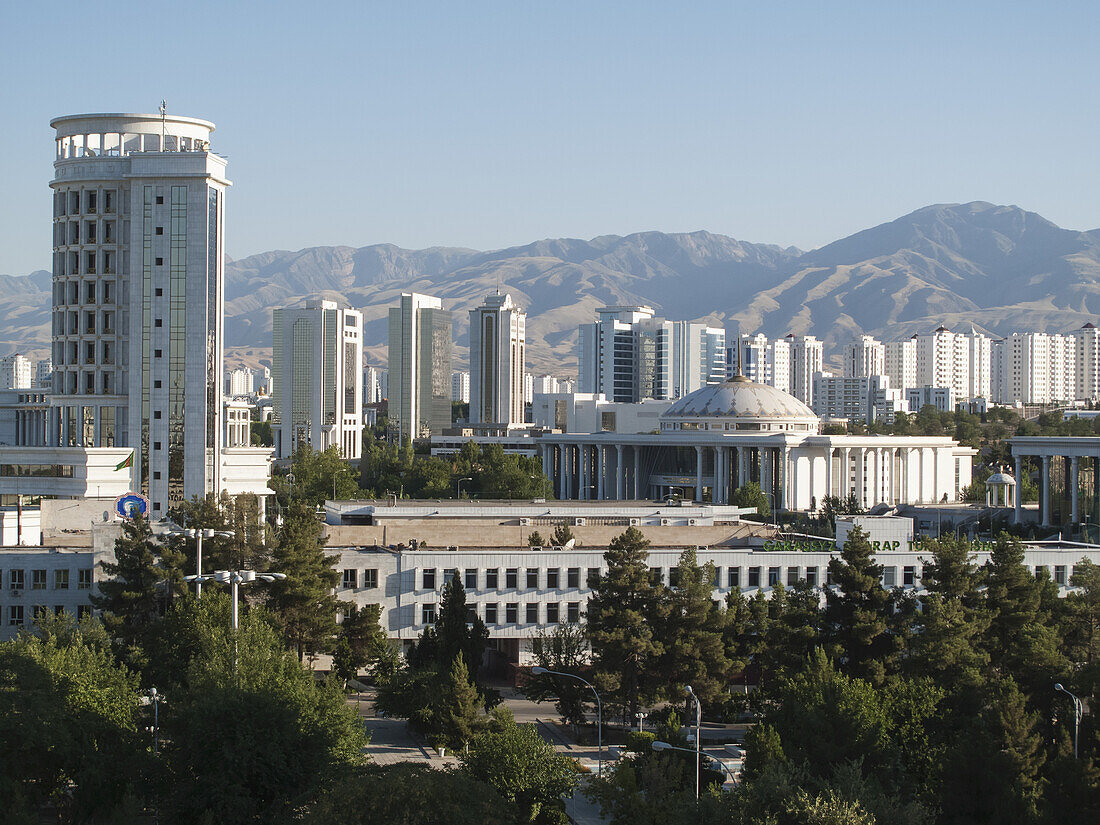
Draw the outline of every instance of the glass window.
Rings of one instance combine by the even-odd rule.
[[[9,619],[8,624],[12,626],[20,626],[24,624],[24,609],[22,605],[9,605]]]
[[[1066,585],[1066,569],[1065,565],[1056,565],[1054,568],[1054,580],[1057,585]]]
[[[33,619],[36,622],[40,620],[45,619],[48,614],[48,610],[46,605],[34,605],[32,613]]]
[[[518,603],[506,603],[505,620],[506,624],[518,624]]]
[[[676,589],[679,585],[679,577],[680,571],[678,567],[669,567],[669,586]]]
[[[506,571],[506,580],[505,585],[506,589],[516,589],[518,585],[518,568],[508,568]]]
[[[459,572],[457,568],[448,568],[443,571],[442,585],[445,585],[450,583],[458,576]]]
[[[800,571],[798,567],[787,567],[786,584],[789,586],[793,586],[797,584],[799,579],[799,573]]]
[[[529,589],[537,589],[539,585],[539,570],[528,568],[526,571],[526,587]]]
[[[760,587],[760,567],[750,567],[748,571],[748,587]]]
[[[1040,580],[1048,577],[1048,573],[1046,565],[1037,565],[1034,572],[1036,580]]]
[[[551,602],[546,604],[546,620],[548,624],[554,624],[559,622],[559,604],[556,602]]]
[[[363,586],[366,589],[373,589],[378,587],[378,569],[366,569],[362,572],[364,573]]]
[[[55,589],[68,590],[70,585],[70,571],[67,569],[59,569],[55,571]]]
[[[531,624],[538,624],[539,618],[539,607],[538,603],[532,602],[526,603],[526,623]]]
[[[567,572],[567,588],[578,588],[579,584],[580,568],[569,568]]]
[[[903,586],[914,586],[915,582],[915,567],[911,565],[903,567]]]
[[[663,568],[659,567],[650,567],[650,581],[653,586],[657,586],[663,584],[664,578]]]
[[[598,586],[598,581],[601,573],[600,568],[588,568],[586,581],[587,587],[592,588]]]
[[[896,567],[892,566],[888,566],[883,568],[883,585],[886,587],[892,587],[896,585]]]
[[[422,589],[430,589],[434,590],[436,585],[436,570],[433,568],[427,568],[422,571]]]
[[[558,589],[560,586],[559,568],[549,568],[546,573],[546,587],[549,589]]]
[[[78,589],[91,589],[93,569],[87,568],[78,570]]]
[[[356,569],[343,569],[342,586],[345,589],[356,589],[358,577]]]
[[[487,603],[485,606],[485,624],[497,624],[498,620],[498,607],[496,603]]]
[[[781,574],[781,568],[777,567],[769,567],[768,572],[768,586],[772,587],[779,583]]]
[[[436,620],[436,605],[433,603],[424,603],[422,605],[421,624],[433,624]]]
[[[727,586],[730,588],[740,588],[740,567],[729,567],[727,570]]]
[[[36,569],[32,571],[32,590],[46,590],[47,571],[44,569]]]
[[[806,582],[811,586],[817,586],[818,571],[818,567],[806,567],[805,578]]]
[[[477,588],[478,576],[478,569],[466,569],[464,576],[464,586],[466,590],[472,590]]]
[[[580,611],[580,602],[569,602],[567,606],[567,621],[571,623],[578,623],[580,620],[579,609]]]
[[[721,588],[722,584],[721,583],[721,567],[717,566],[714,566],[713,588]]]
[[[77,610],[77,616],[78,620],[82,620],[91,617],[91,609],[90,605],[78,605]]]
[[[498,589],[498,569],[486,569],[486,589]]]

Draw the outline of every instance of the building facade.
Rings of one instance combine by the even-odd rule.
[[[468,396],[471,424],[497,424],[505,426],[516,426],[524,423],[526,376],[525,312],[513,303],[510,294],[501,295],[489,295],[482,305],[469,311],[470,365]]]
[[[416,293],[403,293],[398,307],[389,308],[389,424],[392,438],[424,438],[449,427],[451,422],[452,316],[450,311],[444,310],[440,298]]]
[[[21,354],[16,353],[0,359],[0,389],[27,389],[31,387],[32,381],[32,362]]]
[[[885,346],[871,335],[861,335],[845,346],[843,374],[845,378],[857,378],[886,375]]]
[[[301,307],[273,310],[273,371],[275,387],[272,427],[277,457],[286,458],[305,445],[319,452],[336,446],[344,459],[353,460],[361,456],[363,417],[362,315],[359,311],[340,307],[333,301],[316,301]]]

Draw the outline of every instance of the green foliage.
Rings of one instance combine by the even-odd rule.
[[[572,540],[575,541],[575,537],[571,529],[566,523],[563,522],[555,526],[551,539],[551,546],[562,547]]]
[[[527,541],[528,547],[541,547],[545,545],[545,540],[537,530],[531,532],[528,536]]]
[[[326,782],[325,786],[307,806],[301,820],[306,825],[442,825],[514,825],[516,808],[504,800],[495,788],[460,771],[434,770],[423,764],[401,762],[380,767],[374,765],[342,770]]]
[[[346,650],[341,655],[345,669],[352,674],[346,678],[356,678],[359,671],[365,667],[369,668],[373,677],[381,670],[392,669],[390,644],[380,625],[381,615],[381,605],[369,604],[361,607],[350,603],[339,626],[338,651],[346,646]]]
[[[171,698],[171,711],[162,717],[166,743],[164,750],[169,766],[165,806],[175,821],[194,821],[208,815],[221,824],[280,820],[300,801],[316,791],[330,771],[360,763],[365,739],[355,709],[348,706],[336,680],[320,683],[291,656],[263,611],[250,611],[236,635],[223,624],[209,625],[210,614],[191,613],[189,635],[201,641],[187,671],[185,681]]]
[[[658,697],[665,680],[659,670],[660,657],[666,649],[656,633],[667,613],[662,591],[653,584],[647,563],[649,543],[638,529],[631,526],[626,532],[612,540],[605,555],[606,574],[588,583],[592,590],[587,609],[587,631],[592,650],[595,680],[602,694],[622,708],[624,725],[628,726],[643,702],[650,704]]]
[[[278,504],[285,508],[295,501],[313,506],[322,505],[327,500],[343,500],[361,498],[362,492],[351,464],[343,459],[338,448],[334,446],[322,451],[316,451],[307,445],[302,445],[294,453],[291,460],[292,483],[288,475],[277,474],[272,479],[272,486],[276,493]]]
[[[482,726],[482,717],[480,711],[482,700],[478,691],[472,683],[463,656],[456,655],[439,699],[436,714],[437,722],[436,727],[438,740],[443,744],[456,750],[465,746]]]
[[[531,653],[537,665],[556,672],[580,674],[588,667],[588,643],[584,629],[581,625],[573,623],[561,623],[548,630],[539,629],[531,641]],[[554,699],[555,708],[564,723],[579,726],[586,722],[585,713],[593,698],[590,689],[576,680],[548,675],[531,675],[523,685],[523,692],[529,698],[538,702]]]
[[[252,446],[272,447],[274,442],[272,429],[270,421],[252,421],[250,424],[250,442]]]
[[[299,661],[303,660],[306,651],[323,651],[329,647],[337,631],[336,614],[344,605],[332,593],[339,580],[339,574],[334,568],[338,558],[324,554],[323,528],[308,505],[296,503],[289,508],[283,520],[272,555],[273,569],[286,575],[285,579],[272,582],[268,587],[267,605],[278,619],[288,643],[296,649]]]
[[[0,742],[4,751],[0,763],[0,793],[4,797],[4,821],[37,821],[37,807],[70,794],[75,818],[106,817],[119,810],[136,790],[147,767],[146,741],[138,732],[137,678],[116,662],[103,645],[102,634],[92,624],[77,624],[70,621],[49,623],[40,636],[27,633],[0,645]]]
[[[761,519],[766,519],[771,513],[770,501],[757,482],[748,482],[735,490],[731,497],[731,504],[736,507],[751,508],[756,508],[756,515]]]
[[[572,759],[558,753],[530,727],[517,725],[509,712],[499,706],[494,712],[490,728],[470,741],[468,753],[462,756],[463,770],[472,778],[490,785],[503,797],[519,806],[520,822],[553,821],[548,815],[551,811],[562,809],[561,797],[571,791],[577,780],[577,772]]]

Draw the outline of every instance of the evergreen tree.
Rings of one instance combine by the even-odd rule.
[[[629,724],[643,703],[650,704],[658,697],[663,680],[657,670],[664,648],[654,629],[660,626],[665,609],[663,593],[653,584],[647,564],[649,543],[638,529],[630,526],[627,531],[612,540],[604,556],[607,566],[606,574],[588,582],[593,591],[588,603],[587,628],[593,654],[595,677],[600,688],[622,708],[624,724]]]
[[[173,594],[185,593],[181,555],[165,547],[152,532],[149,520],[137,513],[133,519],[123,523],[122,533],[115,542],[115,562],[102,561],[101,566],[108,577],[99,584],[100,595],[91,597],[92,607],[101,612],[105,628],[132,663],[141,657],[137,649],[151,625],[167,608]]]
[[[538,630],[531,642],[532,655],[537,665],[552,671],[578,674],[588,666],[588,643],[583,627],[574,623],[561,623],[548,630]],[[564,723],[578,726],[585,723],[585,713],[593,698],[590,689],[576,680],[547,675],[536,676],[532,674],[523,687],[524,695],[537,702],[553,699],[557,711]]]
[[[346,656],[349,664],[357,672],[383,656],[388,645],[388,641],[380,625],[381,607],[375,603],[361,606],[350,604],[339,627],[339,640],[348,644]]]
[[[457,572],[443,587],[440,607],[434,627],[435,652],[434,657],[437,671],[444,675],[449,671],[455,658],[460,655],[464,658],[468,677],[472,684],[481,665],[488,638],[488,631],[480,617],[472,615],[467,605],[465,590]]]
[[[720,699],[725,692],[731,665],[726,655],[723,634],[724,615],[712,598],[715,574],[713,564],[698,565],[695,549],[688,549],[681,554],[678,566],[677,586],[669,593],[667,617],[661,637],[665,647],[659,663],[660,672],[664,675],[670,696],[682,697],[685,685],[691,685],[705,706]]]
[[[565,546],[571,540],[576,540],[569,526],[563,522],[563,523],[556,525],[552,534],[550,542],[552,546],[559,547]]]
[[[456,750],[460,749],[470,742],[481,726],[482,720],[481,712],[482,698],[473,684],[463,656],[457,654],[453,661],[439,695],[438,704],[436,711],[436,725],[441,743]]]
[[[884,683],[888,663],[896,650],[894,641],[887,633],[886,611],[892,597],[881,585],[882,567],[874,562],[871,545],[864,532],[857,527],[852,530],[844,544],[839,558],[832,559],[829,564],[829,573],[840,592],[828,591],[825,618],[826,637],[833,653],[849,673],[866,679],[876,686]]]
[[[527,542],[529,547],[542,547],[546,542],[537,530],[531,532],[528,537]]]
[[[781,679],[793,674],[803,667],[808,656],[819,645],[821,617],[818,591],[801,579],[794,587],[786,588],[781,583],[773,587],[772,598],[768,600],[767,609],[768,618],[761,647],[761,667]]]
[[[279,531],[272,559],[273,569],[287,576],[268,585],[268,605],[278,619],[287,642],[296,650],[299,661],[303,660],[306,651],[318,651],[326,648],[337,632],[336,613],[344,606],[332,593],[340,578],[334,567],[338,559],[325,555],[322,527],[310,505],[295,503],[289,508]]]
[[[757,482],[748,482],[735,490],[731,497],[731,504],[736,507],[756,509],[756,515],[761,519],[765,519],[771,514],[770,502]]]

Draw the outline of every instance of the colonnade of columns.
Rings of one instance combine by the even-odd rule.
[[[1036,455],[1040,460],[1039,503],[1040,524],[1044,527],[1054,527],[1051,496],[1051,477],[1052,459],[1058,457],[1062,459],[1065,475],[1064,484],[1069,503],[1068,521],[1072,524],[1079,524],[1083,520],[1080,508],[1081,470],[1081,457],[1076,455],[1066,456],[1057,456],[1052,453]],[[1015,470],[1015,480],[1014,521],[1018,524],[1023,521],[1023,484],[1025,471],[1023,461],[1026,452],[1017,452],[1014,446]],[[1092,456],[1093,466],[1092,473],[1097,474],[1096,466],[1100,461],[1100,456]],[[1067,514],[1063,512],[1061,515],[1064,522]],[[1094,489],[1094,495],[1100,493]]]
[[[932,503],[943,499],[937,480],[941,472],[939,449],[932,447],[829,446],[823,449],[814,446],[792,454],[792,448],[784,444],[774,445],[695,444],[687,447],[694,460],[681,468],[680,475],[692,479],[679,482],[686,487],[694,486],[697,501],[708,488],[713,504],[729,504],[733,491],[749,482],[758,482],[774,510],[819,508],[826,494],[845,498],[853,494],[863,508],[882,503]],[[558,498],[579,500],[636,499],[663,495],[668,491],[651,489],[651,474],[643,470],[644,445],[616,444],[575,444],[545,443],[540,446],[544,471],[554,483]]]

